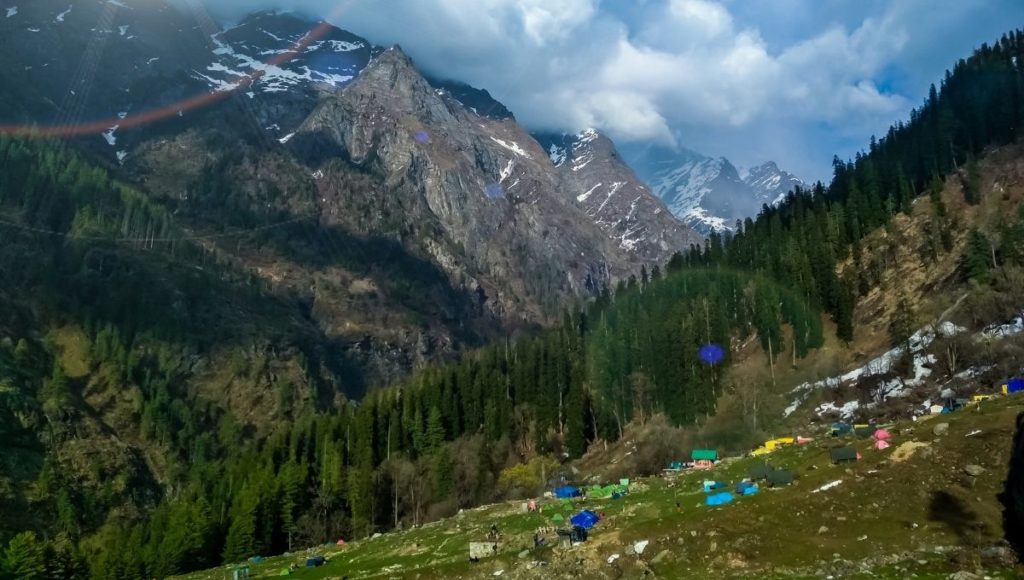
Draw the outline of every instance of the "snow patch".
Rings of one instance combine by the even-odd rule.
[[[499,145],[522,157],[530,158],[529,154],[519,146],[519,144],[513,141],[507,141],[491,136],[490,139]]]
[[[558,168],[565,161],[566,157],[566,152],[565,148],[559,147],[556,145],[552,144],[549,149],[548,153],[551,161]]]
[[[121,25],[117,28],[119,29],[120,36],[125,36],[129,27],[129,25]]]
[[[908,345],[913,359],[913,376],[905,380],[897,379],[886,381],[877,386],[873,395],[878,400],[906,395],[905,389],[921,385],[932,372],[929,367],[937,362],[934,356],[923,352],[939,335],[947,337],[953,336],[967,330],[947,321],[935,327],[928,326],[918,330],[908,339],[908,344],[896,347],[873,359],[863,366],[836,377],[832,377],[814,382],[806,382],[794,388],[791,392],[797,395],[795,399],[784,411],[784,416],[789,416],[806,400],[812,391],[827,388],[836,388],[844,384],[856,382],[864,378],[889,373],[893,368],[894,364],[904,356]],[[818,407],[818,413],[837,410],[834,404],[828,403]],[[851,415],[857,408],[848,410]]]
[[[281,143],[285,144],[296,134],[293,132],[277,140]]]
[[[58,22],[64,22],[65,17],[72,11],[72,5],[69,5],[67,9],[63,12],[59,13],[56,17],[55,21]]]
[[[832,489],[838,486],[842,483],[842,480],[837,480],[826,484],[812,491],[811,493],[818,493]]]
[[[116,146],[116,141],[115,133],[119,126],[120,125],[114,125],[106,131],[102,133],[102,136],[110,146]]]
[[[10,7],[6,8],[6,18],[10,18],[18,14],[18,7],[16,6],[12,6],[14,7]]]
[[[125,150],[119,150],[121,151],[117,151],[116,155],[118,162],[123,164],[123,162],[128,155],[128,152]]]
[[[586,201],[596,189],[602,186],[602,183],[598,183],[589,190],[582,194],[577,197],[577,201],[582,203]]]
[[[504,168],[501,170],[500,175],[499,183],[503,183],[507,178],[511,176],[514,168],[514,160],[509,160]]]
[[[1024,313],[1021,313],[1006,324],[992,325],[987,327],[982,331],[982,335],[986,338],[1001,338],[1018,334],[1024,331]]]

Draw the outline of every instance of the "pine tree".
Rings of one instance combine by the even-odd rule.
[[[988,238],[981,232],[975,229],[970,232],[970,235],[963,259],[967,278],[981,284],[987,284],[991,281],[990,272],[990,267],[991,247]]]
[[[3,554],[2,567],[0,567],[6,577],[19,580],[42,580],[46,578],[44,546],[36,536],[34,532],[22,532],[11,539]]]

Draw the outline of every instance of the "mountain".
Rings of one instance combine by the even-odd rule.
[[[591,219],[610,236],[618,241],[619,247],[655,263],[665,261],[678,249],[702,243],[703,237],[680,222],[637,176],[621,157],[612,141],[605,135],[592,128],[575,135],[539,134],[537,138],[560,173],[564,185],[562,190],[573,197]]]
[[[633,144],[624,148],[624,155],[629,164],[679,219],[702,234],[711,232],[732,229],[736,221],[757,215],[764,204],[775,205],[795,186],[803,186],[802,182],[790,173],[780,170],[774,162],[767,162],[742,175],[730,161],[724,158],[711,158],[683,147],[675,148],[654,144]]]
[[[0,75],[6,75],[1,125],[69,137],[93,160],[170,212],[186,236],[202,237],[211,256],[287,295],[340,349],[355,371],[351,393],[392,381],[416,367],[492,337],[549,322],[567,304],[667,259],[700,238],[673,218],[639,182],[608,141],[590,153],[603,159],[579,174],[554,165],[547,152],[489,92],[456,81],[425,77],[398,46],[386,50],[352,33],[287,12],[258,12],[223,30],[197,5],[162,2],[88,0],[69,7],[58,0],[44,0],[21,6],[0,24],[10,42],[0,45]],[[626,184],[615,195],[601,190],[600,182]],[[578,200],[588,190],[596,197]]]

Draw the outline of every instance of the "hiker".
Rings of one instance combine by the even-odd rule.
[[[534,544],[535,548],[541,548],[545,543],[545,539],[539,532],[535,532],[534,537]]]
[[[532,513],[533,512],[537,512],[537,505],[536,501],[531,499],[528,503],[528,511]]]
[[[496,524],[492,524],[490,531],[488,535],[489,539],[496,540],[500,538],[500,533]]]

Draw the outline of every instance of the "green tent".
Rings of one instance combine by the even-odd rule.
[[[835,447],[830,450],[830,454],[833,464],[839,464],[852,462],[856,462],[858,459],[856,450],[851,447]]]
[[[774,469],[768,463],[758,463],[751,467],[749,473],[750,479],[754,481],[767,480]]]
[[[791,485],[794,480],[794,475],[792,471],[784,469],[777,469],[769,473],[767,478],[769,486],[774,487],[778,487]]]
[[[691,461],[698,461],[702,460],[709,461],[718,461],[718,454],[716,450],[697,449],[692,451],[691,456]]]
[[[560,513],[555,513],[550,519],[554,522],[564,522],[565,520],[564,516]]]
[[[629,483],[630,485],[630,481],[627,477],[627,479],[620,479],[619,484],[621,487],[626,488],[628,489]]]

